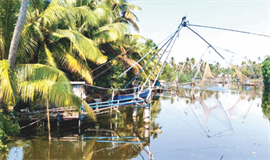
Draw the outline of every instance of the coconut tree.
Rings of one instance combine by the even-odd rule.
[[[9,54],[8,60],[10,65],[11,70],[14,70],[15,66],[17,52],[19,41],[19,40],[21,33],[22,28],[25,20],[27,8],[28,8],[28,0],[22,0],[20,10],[19,16],[15,27],[11,43],[10,45]]]
[[[94,26],[97,25],[97,17],[89,12],[89,10],[86,6],[82,7],[75,7],[75,1],[70,1],[52,0],[50,4],[41,8],[36,5],[29,7],[27,21],[27,25],[24,26],[22,33],[22,39],[19,48],[19,58],[21,63],[42,63],[56,68],[65,69],[70,72],[78,74],[91,84],[93,83],[92,75],[90,73],[91,69],[87,66],[88,60],[98,64],[106,63],[107,57],[102,54],[99,49],[97,43],[93,40],[86,37],[76,28],[77,19],[81,18],[89,24]],[[27,48],[23,47],[25,43],[29,44]],[[33,4],[37,1],[33,1]]]
[[[113,42],[124,38],[125,34],[129,32],[128,24],[120,22],[113,22],[118,17],[115,17],[109,7],[106,3],[92,3],[84,1],[67,1],[53,0],[47,7],[41,8],[35,8],[35,5],[28,10],[28,24],[24,29],[23,34],[27,42],[32,42],[27,49],[22,48],[20,54],[23,60],[22,63],[30,62],[31,63],[40,63],[45,64],[59,68],[67,72],[76,73],[80,76],[75,79],[82,77],[89,83],[92,84],[93,80],[90,67],[104,63],[108,58],[101,53],[108,54],[112,54],[106,52],[107,47]],[[21,46],[25,46],[24,40],[21,44]],[[71,79],[74,74],[69,74]],[[28,57],[29,60],[27,61],[25,57]],[[89,6],[84,6],[86,4]]]
[[[129,3],[125,0],[103,0],[102,3],[106,3],[109,7],[110,6],[112,11],[115,16],[116,17],[117,17],[116,21],[119,22],[124,22],[130,24],[134,27],[135,30],[139,31],[139,28],[136,22],[138,20],[137,16],[133,13],[133,10],[141,10],[141,8],[139,6]]]
[[[95,119],[93,111],[87,103],[78,97],[73,94],[72,88],[68,79],[63,72],[53,67],[48,66],[40,64],[27,64],[17,65],[15,71],[14,69],[15,74],[10,74],[11,71],[8,63],[5,59],[0,61],[1,66],[0,71],[0,99],[12,109],[12,105],[13,107],[19,99],[20,99],[26,102],[46,103],[47,117],[48,121],[49,137],[50,140],[49,106],[50,104],[58,106],[77,106],[77,107],[81,106],[81,102],[83,102],[84,107],[92,118]],[[35,98],[38,97],[39,101]]]
[[[0,6],[0,50],[1,60],[7,58],[8,53],[11,40],[14,30],[15,24],[18,18],[18,16],[20,5],[20,1],[14,0],[9,0],[7,1],[1,1]]]

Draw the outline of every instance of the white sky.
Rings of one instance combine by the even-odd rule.
[[[270,35],[270,0],[133,0],[130,2],[141,7],[143,11],[134,11],[140,20],[138,23],[140,30],[139,34],[152,39],[158,44],[176,30],[183,16],[187,16],[187,20],[189,20],[190,24],[194,24],[218,27],[238,30],[262,34]],[[262,60],[266,55],[270,55],[270,38],[232,32],[196,27],[190,27],[208,41],[211,45],[230,50],[236,53],[233,63],[238,64],[243,61],[245,56],[253,61],[257,60],[259,56]],[[187,28],[183,28],[180,33],[180,35],[175,44],[171,56],[175,57],[175,61],[184,61],[188,57],[194,57],[197,61],[209,46],[196,35]],[[212,50],[210,54],[209,53],[202,59],[206,60],[219,62],[223,65],[225,65],[224,61]],[[221,55],[225,57],[226,61],[230,60],[233,54],[217,49]]]

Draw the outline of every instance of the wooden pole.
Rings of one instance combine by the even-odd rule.
[[[48,136],[49,142],[51,140],[51,136],[50,127],[50,123],[49,110],[49,104],[48,97],[47,95],[46,103],[47,117],[48,131]]]

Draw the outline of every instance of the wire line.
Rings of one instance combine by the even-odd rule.
[[[184,23],[184,27],[186,27],[190,30],[197,35],[211,47],[218,55],[224,59],[225,59],[214,47],[201,36],[196,32],[189,27],[185,24]]]
[[[217,27],[207,26],[202,25],[188,24],[189,26],[200,27],[214,29],[223,30],[228,31],[241,33],[254,35],[259,36],[266,37],[270,38],[270,35],[267,35],[255,33],[244,31],[237,30],[224,28]]]

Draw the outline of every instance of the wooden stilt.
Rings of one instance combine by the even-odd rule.
[[[47,95],[46,103],[47,117],[48,133],[48,137],[49,141],[51,140],[51,136],[50,127],[50,123],[49,110],[49,102],[48,97]]]

